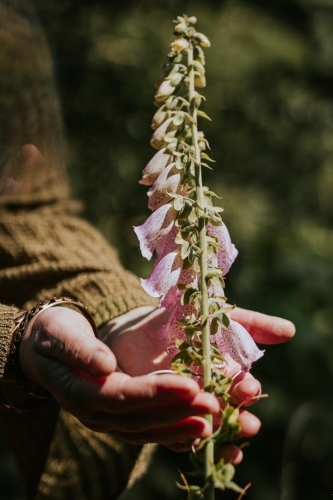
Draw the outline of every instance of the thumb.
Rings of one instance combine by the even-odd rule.
[[[45,358],[52,358],[69,367],[75,370],[81,370],[95,377],[99,377],[106,376],[116,370],[117,362],[115,357],[106,345],[95,337],[91,328],[87,320],[80,314],[73,310],[61,307],[56,307],[45,310],[41,313],[32,324],[22,341],[20,356],[22,368],[28,377],[34,363],[34,359],[37,353]]]

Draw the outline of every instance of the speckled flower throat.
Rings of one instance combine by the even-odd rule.
[[[213,393],[224,400],[222,424],[211,437],[201,442],[200,448],[191,454],[191,460],[198,474],[202,473],[205,478],[204,486],[189,485],[183,474],[180,487],[187,491],[188,499],[214,499],[214,488],[224,489],[229,488],[242,493],[242,489],[233,482],[234,467],[222,459],[214,464],[214,448],[231,441],[240,429],[237,419],[239,409],[232,406],[228,392],[233,379],[224,376],[223,368],[232,360],[239,364],[241,370],[248,371],[254,361],[258,360],[263,354],[257,347],[249,333],[238,323],[230,319],[228,313],[234,308],[226,303],[224,277],[228,272],[238,253],[221,218],[222,208],[214,205],[213,199],[220,197],[203,185],[202,168],[211,168],[207,162],[213,162],[208,153],[209,144],[202,131],[198,131],[198,119],[210,119],[200,108],[204,97],[197,91],[206,86],[204,48],[211,46],[208,38],[195,30],[196,17],[178,16],[174,30],[177,39],[172,43],[159,80],[155,100],[157,109],[152,122],[153,133],[151,144],[157,151],[143,171],[141,183],[150,187],[148,191],[148,206],[153,212],[143,225],[134,228],[139,240],[142,255],[149,260],[156,252],[156,260],[151,275],[140,282],[149,295],[160,298],[160,306],[169,310],[169,317],[166,323],[157,333],[166,350],[173,355],[172,369],[177,373],[195,377],[201,381],[205,390]],[[212,424],[212,418],[209,414],[206,419]]]

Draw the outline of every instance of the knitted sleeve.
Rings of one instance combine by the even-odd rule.
[[[58,296],[69,296],[83,302],[94,316],[99,326],[135,307],[156,304],[143,290],[137,277],[122,267],[114,250],[92,226],[78,217],[73,202],[63,202],[22,210],[0,209],[0,302],[7,304],[14,303],[26,309],[33,307],[38,301]],[[37,495],[38,499],[69,499],[86,500],[92,498],[97,500],[116,499],[128,483],[129,475],[131,482],[144,471],[148,461],[147,449],[124,444],[108,435],[98,434],[87,429],[63,409],[54,431],[47,457],[41,454],[39,462],[46,464]],[[1,350],[4,354],[8,352],[10,328],[16,309],[3,307],[0,319],[4,327]],[[23,473],[24,481],[32,480]],[[130,473],[135,463],[134,476]],[[18,449],[17,455],[22,455]]]
[[[6,303],[14,302],[24,308],[31,308],[36,302],[56,296],[70,296],[84,303],[94,316],[99,326],[120,315],[134,308],[145,305],[155,305],[155,301],[144,292],[137,277],[123,268],[119,262],[115,251],[92,226],[75,215],[74,210],[54,205],[17,213],[3,210],[0,216],[0,301]]]
[[[5,366],[8,354],[11,340],[11,330],[13,322],[18,310],[15,306],[8,306],[0,304],[0,380],[3,376]]]

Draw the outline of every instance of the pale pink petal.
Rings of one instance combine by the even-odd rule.
[[[159,176],[153,185],[149,190],[147,194],[149,198],[148,205],[151,210],[155,210],[164,204],[169,202],[172,198],[167,193],[176,193],[179,185],[180,179],[180,173],[170,175],[175,166],[175,163],[172,163],[165,168]]]
[[[193,271],[193,267],[188,269],[182,269],[177,285],[173,288],[169,290],[168,294],[160,301],[160,306],[165,308],[170,311],[173,309],[176,304],[180,302],[181,297],[185,290],[180,290],[178,287],[179,284],[189,284],[193,283],[196,287],[198,278],[196,273]]]
[[[150,142],[152,146],[156,149],[160,149],[166,147],[167,144],[164,139],[166,134],[168,133],[170,135],[175,135],[177,128],[174,124],[173,121],[173,117],[171,117],[163,122],[157,129],[154,133]]]
[[[236,321],[230,320],[230,324],[228,328],[220,328],[215,336],[215,340],[218,346],[219,351],[223,354],[228,353],[232,358],[235,361],[241,365],[243,371],[249,371],[253,363],[263,356],[264,352],[259,349],[251,336],[243,326]]]
[[[170,315],[165,325],[157,331],[157,335],[167,352],[174,355],[178,350],[175,345],[176,339],[186,340],[182,327],[177,320],[190,316],[194,313],[194,309],[193,305],[183,306],[178,302],[170,313]]]
[[[227,228],[225,224],[223,224],[220,226],[214,226],[208,223],[207,228],[207,235],[218,238],[219,244],[222,248],[218,250],[217,258],[218,266],[223,269],[223,275],[226,275],[238,255],[238,251],[235,246],[231,241],[230,235]]]
[[[180,275],[182,264],[182,260],[177,251],[167,254],[156,262],[151,275],[146,279],[141,279],[141,285],[148,294],[153,297],[164,297],[172,287],[176,286]]]
[[[168,237],[163,240],[162,239],[156,247],[156,250],[157,260],[161,259],[164,256],[169,253],[176,251],[179,247],[179,246],[175,241],[175,239],[178,233],[178,228],[174,226],[171,230],[168,236]]]
[[[138,183],[149,186],[152,185],[163,170],[169,163],[171,159],[170,155],[165,153],[165,147],[156,153],[144,169],[142,173],[142,179]]]
[[[150,260],[154,251],[158,248],[160,249],[165,247],[166,241],[173,227],[176,215],[176,211],[171,204],[163,205],[154,212],[151,215],[142,225],[134,228],[134,230],[139,240],[141,253],[146,259]]]

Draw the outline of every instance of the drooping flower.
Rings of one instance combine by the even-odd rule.
[[[223,271],[223,275],[226,275],[230,269],[238,254],[238,251],[235,246],[232,242],[229,232],[225,224],[218,226],[214,226],[211,224],[207,224],[207,235],[218,238],[220,248],[217,253],[217,263],[218,267],[221,267]]]
[[[176,193],[180,182],[181,176],[180,172],[175,167],[176,163],[172,163],[165,168],[163,170],[147,193],[149,198],[148,205],[151,210],[155,210],[164,204],[169,202],[172,199],[169,193],[173,194]]]
[[[174,50],[178,51],[182,51],[188,48],[189,44],[188,41],[183,38],[180,38],[171,43],[171,48]]]
[[[144,169],[142,173],[142,178],[138,183],[149,186],[153,184],[157,178],[162,172],[166,166],[170,163],[170,158],[173,158],[167,153],[165,153],[165,148],[163,148],[157,152],[149,162]]]
[[[155,102],[160,103],[164,101],[174,92],[176,87],[174,86],[170,80],[164,80],[159,87],[155,95]]]
[[[251,336],[243,326],[236,321],[230,320],[230,324],[228,328],[224,328],[220,327],[214,338],[219,350],[223,354],[228,353],[232,358],[235,361],[242,367],[243,371],[249,371],[253,363],[262,357],[265,352],[259,349]]]
[[[157,260],[150,276],[146,279],[141,279],[141,284],[144,290],[152,297],[164,297],[169,291],[171,289],[177,285],[182,267],[182,260],[178,251],[174,251],[165,254],[164,256]]]
[[[134,228],[136,234],[140,243],[140,247],[141,253],[146,259],[150,260],[155,250],[160,254],[163,252],[167,240],[174,225],[176,215],[176,211],[171,204],[165,204],[156,209],[142,225]]]
[[[157,110],[153,117],[151,127],[154,131],[155,130],[168,118],[168,111],[165,106],[166,105],[163,105]]]
[[[168,310],[168,311],[172,311],[176,304],[180,303],[181,297],[185,291],[178,288],[179,285],[188,285],[192,284],[197,287],[198,276],[191,267],[187,269],[182,269],[178,280],[177,285],[170,289],[168,293],[162,298],[160,302],[160,306]]]
[[[211,46],[211,44],[208,38],[204,34],[196,32],[194,36],[198,41],[200,46],[206,48]]]
[[[177,301],[170,313],[170,314],[166,322],[157,332],[158,337],[162,344],[165,348],[168,353],[174,355],[178,352],[175,342],[178,339],[182,340],[186,340],[186,338],[182,327],[178,320],[183,319],[192,315],[195,311],[193,305],[191,304],[184,306],[178,301]]]
[[[166,147],[167,143],[166,144],[165,137],[167,133],[170,137],[174,135],[175,135],[177,128],[174,123],[172,117],[164,121],[155,131],[150,142],[152,146],[156,149],[161,149],[165,147]]]

